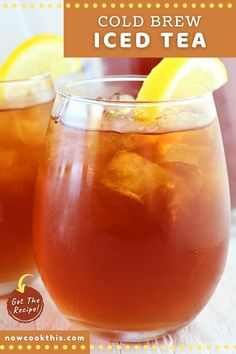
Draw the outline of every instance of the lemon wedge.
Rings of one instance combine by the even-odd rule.
[[[79,58],[63,58],[63,38],[53,34],[41,34],[33,37],[19,45],[9,56],[0,68],[0,80],[12,80],[25,79],[48,72],[51,72],[53,79],[56,79],[64,75],[80,71],[81,69],[81,64]]]
[[[224,85],[227,81],[227,72],[224,65],[220,59],[216,58],[165,58],[153,69],[144,82],[137,96],[137,101],[147,102],[148,101],[164,101],[172,99],[181,99],[202,94],[208,91],[213,91]],[[145,109],[138,109],[136,116],[137,119],[152,122],[159,111],[158,106],[153,108]]]

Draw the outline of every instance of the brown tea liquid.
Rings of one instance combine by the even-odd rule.
[[[16,281],[22,274],[34,272],[35,266],[32,243],[32,214],[35,185],[38,163],[48,123],[48,119],[53,102],[49,102],[25,108],[19,109],[10,109],[0,110],[0,246],[1,252],[0,263],[0,295],[4,289],[1,290],[1,285]]]
[[[139,331],[177,328],[189,322],[205,305],[216,286],[224,266],[228,242],[229,208],[227,176],[218,124],[216,120],[209,126],[195,130],[159,134],[119,133],[103,131],[87,131],[70,129],[59,122],[56,126],[52,120],[47,142],[47,157],[40,171],[35,214],[35,247],[40,274],[50,294],[63,313],[76,322],[106,330]]]

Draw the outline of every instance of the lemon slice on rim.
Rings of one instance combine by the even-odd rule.
[[[35,36],[19,45],[9,56],[0,68],[0,80],[12,80],[25,79],[48,72],[51,72],[53,78],[56,79],[64,75],[80,71],[81,69],[81,64],[79,58],[63,58],[63,38],[53,34],[41,34]]]
[[[201,94],[208,91],[213,91],[224,85],[227,81],[227,72],[222,61],[217,58],[165,58],[153,69],[144,82],[137,96],[137,101],[147,102],[148,101],[163,101],[171,99],[181,99]],[[137,119],[149,122],[154,121],[159,111],[159,107],[155,107],[147,109],[138,109],[135,115]]]

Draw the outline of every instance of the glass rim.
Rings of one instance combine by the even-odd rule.
[[[31,84],[33,83],[42,81],[48,79],[52,79],[52,75],[51,72],[47,72],[40,74],[23,79],[16,79],[4,80],[0,80],[0,86],[9,85],[27,84]]]
[[[201,98],[209,96],[213,94],[213,90],[207,88],[207,87],[196,84],[197,86],[206,89],[203,93],[182,98],[170,99],[155,101],[120,101],[105,99],[101,98],[93,98],[82,95],[77,95],[66,92],[68,88],[79,85],[87,84],[91,83],[122,82],[128,81],[132,82],[142,82],[146,79],[147,75],[111,75],[109,76],[100,77],[94,78],[86,79],[75,81],[70,82],[63,85],[58,89],[57,94],[64,98],[82,103],[91,104],[114,107],[136,107],[138,106],[151,107],[155,105],[170,104],[188,103],[193,100],[201,99]]]

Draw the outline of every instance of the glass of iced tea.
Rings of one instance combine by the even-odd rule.
[[[34,273],[35,269],[35,264],[33,255],[32,238],[32,219],[33,201],[38,162],[47,127],[53,100],[55,94],[53,85],[49,73],[26,80],[16,81],[8,81],[0,82],[0,246],[1,250],[0,265],[0,296],[6,295],[16,287],[18,278],[26,273]]]
[[[42,279],[59,309],[71,320],[90,329],[96,334],[113,340],[130,341],[146,340],[187,325],[203,308],[216,288],[224,267],[228,245],[230,206],[227,174],[220,130],[213,98],[211,92],[192,98],[161,102],[136,102],[135,98],[143,82],[143,77],[113,77],[74,83],[64,86],[57,96],[48,130],[43,161],[39,170],[34,219],[34,239],[37,262]],[[145,110],[157,113],[153,122],[143,122],[140,118]]]

